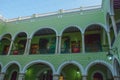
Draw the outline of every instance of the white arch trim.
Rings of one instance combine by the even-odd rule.
[[[19,62],[15,61],[11,61],[3,67],[2,72],[6,72],[9,66],[13,65],[11,64],[16,64],[18,66],[19,70],[20,71],[21,71],[21,67],[22,68]]]
[[[80,30],[81,33],[83,33],[83,30],[77,25],[69,25],[69,26],[62,28],[64,29],[60,32],[60,36],[62,36],[63,33],[67,28],[74,27]]]
[[[78,67],[82,74],[83,76],[84,74],[84,70],[83,66],[79,63],[75,61],[67,61],[63,63],[59,66],[56,74],[60,74],[60,73],[65,66],[71,64],[72,64]]]
[[[9,34],[11,37],[12,40],[12,36],[11,33],[5,33],[0,36],[0,41],[5,35]]]
[[[48,28],[49,29],[53,30],[55,33],[57,37],[58,33],[57,30],[51,27],[40,27],[40,28],[35,30],[30,36],[31,40],[32,38],[37,31]]]
[[[88,74],[88,70],[93,66],[97,64],[101,64],[107,67],[111,72],[114,77],[114,71],[113,66],[109,63],[105,62],[107,61],[100,60],[96,60],[88,64],[86,68],[85,69],[85,74],[87,75]]]
[[[86,29],[93,25],[98,25],[98,26],[103,28],[107,33],[108,31],[107,27],[103,24],[99,23],[93,23],[88,25],[84,28],[83,33],[85,34]]]
[[[17,32],[13,37],[12,40],[16,40],[14,39],[21,33],[25,33],[28,39],[28,33],[24,31],[19,31],[21,32]]]
[[[37,64],[35,63],[40,63],[44,64],[48,66],[52,69],[53,73],[55,73],[55,69],[53,65],[49,62],[41,60],[34,60],[36,61],[32,61],[27,64],[26,64],[21,73],[25,73],[27,69],[28,68],[32,65]]]

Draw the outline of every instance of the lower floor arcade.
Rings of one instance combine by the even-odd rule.
[[[120,69],[117,67],[120,67],[119,63],[118,63],[116,59],[115,62],[116,66],[112,66],[112,65],[106,62],[101,60],[90,62],[87,66],[83,68],[83,67],[79,62],[75,61],[66,61],[57,66],[57,68],[50,63],[45,61],[39,60],[35,60],[37,61],[33,61],[29,63],[28,63],[22,68],[20,64],[17,62],[16,61],[8,63],[5,67],[0,66],[0,72],[1,70],[0,76],[0,80],[120,80]]]

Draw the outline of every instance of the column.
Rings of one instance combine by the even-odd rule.
[[[59,80],[59,75],[58,74],[54,74],[53,76],[53,80]]]
[[[103,43],[101,44],[105,45],[106,43],[106,34],[105,30],[101,31],[103,32]]]
[[[55,54],[59,53],[58,52],[59,44],[59,36],[56,36],[56,43]]]
[[[27,46],[26,50],[26,54],[27,56],[30,52],[31,42],[31,38],[28,38],[27,45],[25,46]]]
[[[85,42],[84,37],[84,33],[82,33],[82,52],[85,53]]]
[[[28,54],[27,51],[28,51],[28,47],[30,38],[27,38],[25,49],[24,54]]]
[[[111,49],[111,41],[110,34],[111,33],[107,32],[108,40],[109,45],[109,49]]]
[[[86,75],[82,75],[82,80],[87,80],[87,76]]]
[[[113,29],[114,30],[115,38],[117,37],[117,27],[115,22],[114,15],[109,16],[111,17]]]
[[[58,52],[60,55],[61,51],[61,36],[58,36],[58,42],[59,40],[58,45]]]
[[[11,43],[9,49],[8,54],[9,56],[12,48],[12,46],[14,41],[12,40],[11,39]]]
[[[4,80],[5,73],[0,73],[0,80]]]
[[[19,73],[18,80],[26,80],[24,79],[25,75],[24,73],[23,73]]]

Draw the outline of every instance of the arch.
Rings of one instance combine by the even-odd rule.
[[[23,33],[27,34],[26,35],[28,39],[28,33],[23,31],[20,31],[22,32],[18,32],[17,35],[16,33],[12,39],[12,40],[16,40],[15,39],[19,34]]]
[[[74,27],[78,29],[78,31],[79,29],[82,34],[84,32],[82,30],[79,26],[75,25],[69,25],[71,26],[64,27],[62,31],[61,30],[60,35],[61,37],[63,33],[66,29]]]
[[[90,26],[97,25],[102,28],[107,32],[108,32],[108,29],[105,27],[106,26],[100,23],[93,23],[88,25],[84,28],[83,32],[85,35],[85,31],[88,29],[86,28],[89,28]]]
[[[25,32],[19,32],[16,34],[15,35],[12,39],[13,41],[11,48],[11,50],[10,54],[16,55],[21,54],[23,54],[25,50],[26,42],[27,42],[28,34]],[[22,36],[24,39],[21,39]],[[22,47],[19,46],[20,44],[21,46]],[[19,38],[18,40],[16,39]]]
[[[107,52],[108,45],[105,49],[103,45],[102,46],[102,41],[104,45],[108,44],[108,41],[106,40],[109,40],[109,37],[108,36],[110,35],[108,34],[106,29],[103,25],[102,27],[102,24],[92,24],[88,26],[84,29],[85,46],[85,51],[88,52],[101,52],[106,50]],[[102,33],[103,31],[103,35]],[[106,37],[107,37],[108,37],[107,39]],[[110,40],[109,42],[111,42]]]
[[[19,62],[15,61],[12,61],[10,62],[3,67],[2,72],[6,72],[6,71],[10,65],[11,66],[12,64],[16,64],[18,67],[20,72],[22,68]]]
[[[67,65],[72,64],[78,67],[79,69],[80,71],[81,69],[81,72],[84,76],[84,69],[82,65],[75,61],[67,61],[63,63],[58,67],[57,72],[56,74],[60,74],[61,70]]]
[[[46,61],[40,60],[37,60],[29,62],[27,65],[26,64],[22,71],[22,73],[25,73],[28,67],[30,67],[30,66],[35,64],[38,63],[42,63],[48,66],[52,69],[53,73],[55,73],[55,69],[53,65],[50,63]]]
[[[0,37],[0,41],[1,45],[0,44],[1,48],[0,50],[1,54],[2,55],[7,55],[9,50],[10,45],[12,40],[12,37],[10,33],[6,33],[4,34]]]
[[[15,79],[16,80],[18,72],[15,70],[14,69],[11,73],[10,78],[10,80],[14,80]]]
[[[99,71],[94,71],[91,77],[92,80],[94,80],[93,77],[95,77],[95,74],[100,74],[100,76],[104,79],[102,80],[106,80],[104,73],[98,70]]]
[[[10,42],[12,38],[12,37],[11,33],[5,33],[0,36],[0,40],[6,35],[10,35],[11,39],[5,38],[8,39]]]
[[[89,63],[85,69],[85,74],[87,75],[88,74],[88,70],[93,66],[96,64],[99,64],[97,63],[104,65],[105,66],[111,71],[112,75],[114,75],[113,71],[114,72],[112,65],[102,60],[96,60],[94,61],[90,63]]]
[[[57,37],[58,33],[57,30],[51,27],[40,27],[40,28],[34,31],[30,36],[31,40],[32,38],[35,34],[37,32],[43,29],[49,29],[54,31]]]

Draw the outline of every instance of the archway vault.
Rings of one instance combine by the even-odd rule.
[[[81,72],[82,75],[86,74],[84,73],[84,69],[82,65],[79,63],[75,61],[66,61],[60,65],[57,70],[57,73],[55,74],[60,74],[63,68],[68,65],[71,64],[77,66],[75,67],[79,67],[78,68]]]
[[[36,61],[32,61],[25,65],[25,66],[21,72],[21,73],[25,73],[27,69],[28,68],[33,65],[36,64],[43,64],[49,66],[53,73],[55,73],[55,69],[53,65],[49,62],[41,60],[34,60]]]

